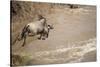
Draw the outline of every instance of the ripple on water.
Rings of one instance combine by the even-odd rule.
[[[69,62],[67,63],[76,62],[91,61],[95,61],[96,59],[96,39],[89,39],[89,40],[78,43],[79,44],[81,45],[82,43],[85,45],[81,46],[71,47],[58,49],[54,50],[44,51],[37,52],[34,54],[34,58],[37,59],[37,63],[39,59],[39,61],[45,61],[42,63],[60,63]],[[84,42],[86,43],[83,43]]]

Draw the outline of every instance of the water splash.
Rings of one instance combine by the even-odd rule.
[[[69,44],[73,46],[68,47],[69,48],[64,48],[52,50],[46,51],[41,51],[34,53],[34,59],[36,59],[38,63],[38,65],[40,61],[44,61],[41,63],[60,63],[69,62],[67,63],[76,62],[82,62],[80,61],[84,58],[82,57],[89,52],[94,51],[96,51],[96,38],[92,38],[94,39],[90,39],[85,41],[76,42],[78,43],[73,43],[73,45],[72,44]],[[33,55],[32,56],[33,58]]]

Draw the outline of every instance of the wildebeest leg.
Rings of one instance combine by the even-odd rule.
[[[45,40],[45,34],[42,34],[43,37],[42,40]]]
[[[26,35],[24,35],[24,41],[22,45],[23,47],[26,43]]]
[[[46,37],[48,38],[49,33],[47,33]]]
[[[43,33],[41,33],[39,38],[37,39],[41,39],[43,35]]]
[[[46,35],[47,39],[49,35],[49,30],[51,29],[48,29],[48,33]]]

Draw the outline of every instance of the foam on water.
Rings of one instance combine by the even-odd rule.
[[[75,43],[73,43],[73,45],[67,48],[56,49],[54,50],[45,51],[41,51],[34,53],[34,57],[37,61],[39,65],[40,60],[41,61],[44,61],[40,64],[45,63],[62,63],[66,62],[70,63],[73,62],[79,62],[82,61],[80,60],[84,58],[82,57],[89,52],[94,51],[96,51],[96,38],[92,38],[94,39],[85,40],[87,41],[82,41]],[[33,54],[32,57],[33,59]]]

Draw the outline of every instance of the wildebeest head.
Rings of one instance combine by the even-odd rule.
[[[53,25],[48,25],[48,29],[54,29]]]

